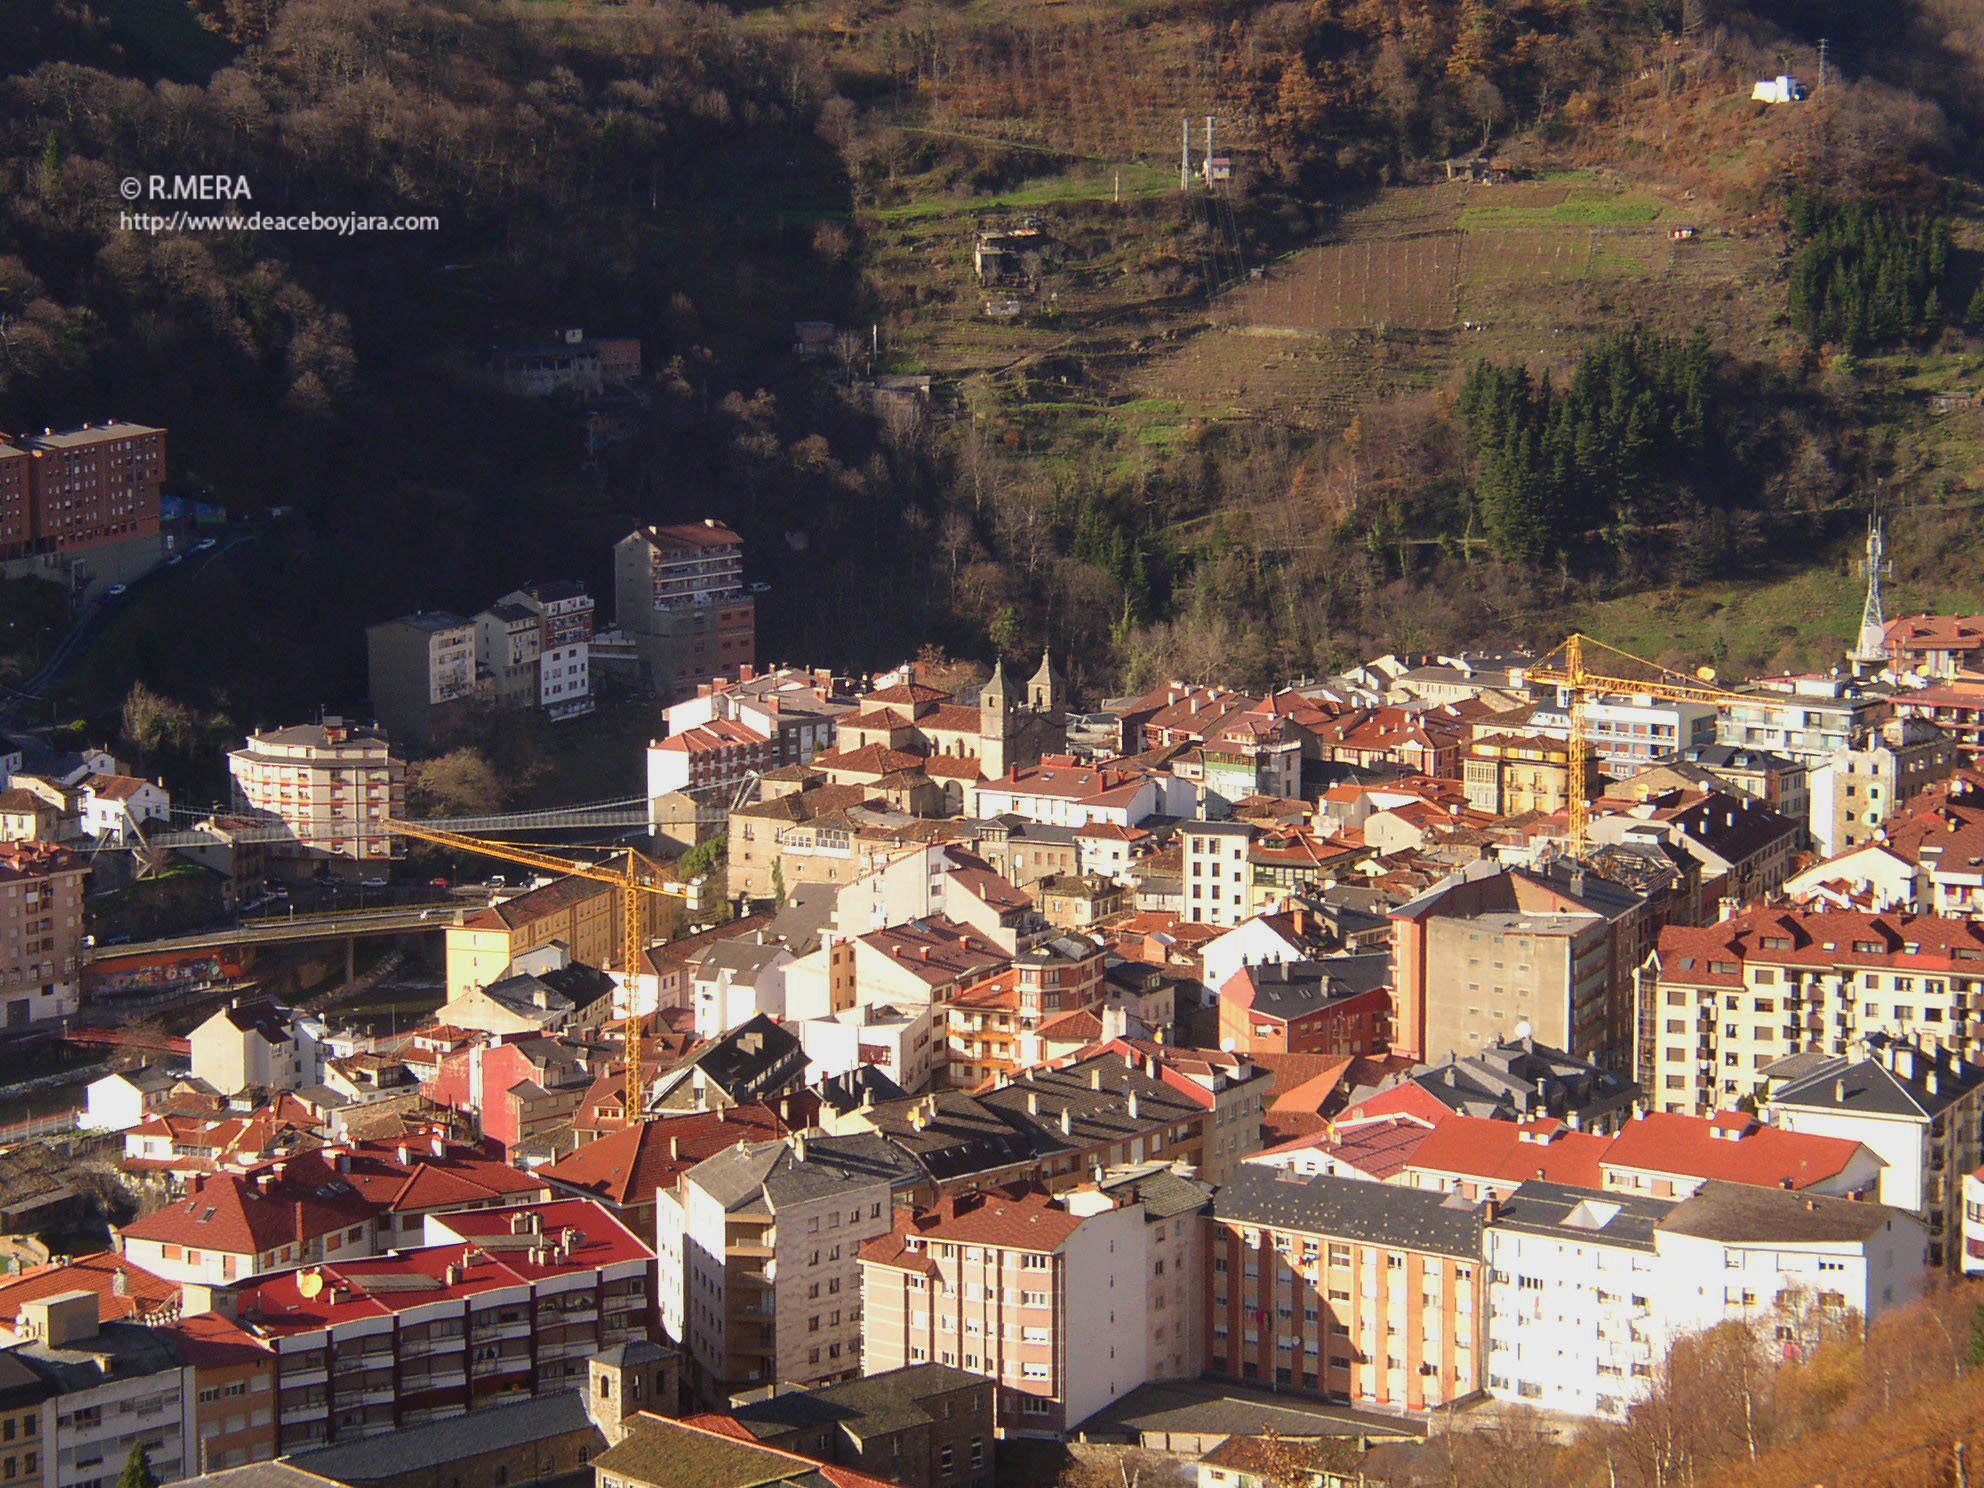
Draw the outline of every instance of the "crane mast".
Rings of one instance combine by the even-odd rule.
[[[1584,862],[1589,856],[1590,802],[1589,724],[1586,705],[1593,693],[1621,693],[1718,706],[1733,700],[1737,695],[1713,683],[1711,671],[1693,679],[1576,632],[1572,634],[1541,665],[1525,670],[1525,680],[1557,685],[1568,692],[1568,852],[1573,861]],[[1592,669],[1586,662],[1586,647],[1659,674],[1653,677],[1630,677]],[[1550,665],[1552,657],[1562,657],[1558,664]]]
[[[612,885],[619,891],[623,966],[628,992],[628,1013],[625,1036],[624,1102],[629,1125],[647,1121],[641,1069],[643,1046],[642,1018],[635,1005],[635,980],[642,951],[642,895],[686,897],[689,887],[670,877],[665,865],[632,847],[614,848],[606,862],[578,859],[524,844],[512,844],[424,826],[418,823],[389,819],[383,824],[390,832],[552,873],[581,877]]]

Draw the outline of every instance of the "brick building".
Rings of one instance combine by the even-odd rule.
[[[720,676],[732,675],[755,662],[755,601],[746,594],[741,577],[742,541],[734,531],[709,518],[700,523],[644,527],[622,539],[615,548],[617,625],[634,639],[643,677],[658,694],[686,694]]]
[[[83,859],[63,848],[39,842],[0,842],[0,922],[4,922],[7,937],[0,944],[0,1003],[6,1026],[14,1027],[74,1013],[80,1005],[80,959],[84,938],[84,884],[89,870]]]
[[[1441,1194],[1244,1164],[1218,1192],[1213,1213],[1207,1370],[1216,1375],[1296,1390],[1367,1408],[1418,1413],[1467,1396],[1481,1388],[1485,1282],[1479,1209]]]
[[[70,551],[135,537],[158,536],[161,488],[165,470],[165,430],[115,420],[102,425],[16,437],[0,436],[0,559]]]

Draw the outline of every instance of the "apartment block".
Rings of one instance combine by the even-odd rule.
[[[1563,1414],[1619,1419],[1648,1392],[1670,1344],[1683,1335],[1731,1321],[1764,1330],[1770,1345],[1790,1352],[1815,1342],[1818,1327],[1856,1315],[1870,1322],[1916,1295],[1924,1279],[1925,1237],[1920,1220],[1884,1205],[1712,1182],[1678,1204],[1530,1181],[1502,1201],[1482,1205],[1484,1258],[1490,1268],[1487,1390],[1495,1398]]]
[[[1884,1204],[1916,1214],[1927,1224],[1930,1265],[1956,1269],[1962,1253],[1960,1178],[1984,1161],[1984,1066],[1937,1047],[1923,1048],[1909,1042],[1871,1042],[1865,1056],[1793,1056],[1778,1068],[1799,1071],[1778,1083],[1765,1109],[1768,1119],[1786,1131],[1829,1136],[1863,1143],[1883,1160],[1879,1196]]]
[[[1252,876],[1248,850],[1257,829],[1245,823],[1198,821],[1184,823],[1179,834],[1183,850],[1185,897],[1184,916],[1193,921],[1227,927],[1235,926],[1254,915],[1251,890]]]
[[[924,1363],[808,1390],[776,1385],[769,1396],[733,1407],[733,1421],[759,1443],[812,1456],[908,1488],[990,1488],[996,1450],[994,1391],[983,1376],[939,1364]]]
[[[1498,817],[1535,811],[1546,815],[1563,811],[1569,803],[1570,747],[1566,740],[1540,735],[1493,733],[1477,737],[1463,749],[1461,769],[1469,806]],[[1587,745],[1587,796],[1596,795],[1603,768],[1596,745]]]
[[[236,806],[277,820],[290,829],[291,837],[269,845],[269,858],[328,864],[333,870],[365,868],[394,857],[396,839],[383,827],[384,820],[405,815],[405,763],[392,753],[385,731],[331,716],[317,723],[250,734],[245,748],[229,753]]]
[[[945,1009],[950,1083],[961,1088],[973,1088],[987,1080],[1005,1077],[1045,1059],[1044,1040],[1058,1020],[1100,1008],[1105,998],[1102,944],[1085,936],[1071,933],[1058,935],[1018,954],[1002,972],[956,996]]]
[[[10,438],[0,433],[0,559],[39,553],[63,553],[130,538],[158,536],[160,497],[165,470],[165,430],[114,420],[101,425]]]
[[[615,551],[617,625],[634,639],[644,680],[659,694],[680,695],[755,663],[755,601],[745,592],[742,579],[742,541],[735,532],[710,518],[700,523],[645,527],[620,540]]]
[[[1798,675],[1760,679],[1722,706],[1716,728],[1716,743],[1764,750],[1816,765],[1849,745],[1890,716],[1894,708],[1893,693],[1844,676]],[[1815,780],[1812,793],[1816,802],[1819,791]]]
[[[66,849],[40,842],[0,842],[0,922],[5,924],[5,940],[0,942],[0,1001],[5,1026],[16,1027],[76,1013],[80,1002],[80,959],[85,939],[84,888],[89,869],[83,859]]]
[[[601,969],[619,966],[622,950],[619,896],[611,884],[572,876],[522,892],[469,915],[444,931],[448,999],[451,1003],[503,979],[519,956],[557,944],[568,962]],[[675,905],[663,895],[642,895],[647,940],[665,939],[674,923]]]
[[[1297,1053],[1377,1055],[1387,1047],[1391,1008],[1390,957],[1380,954],[1275,962],[1243,967],[1218,992],[1220,1047],[1242,1054]]]
[[[983,1376],[997,1384],[999,1428],[1008,1436],[1059,1436],[1148,1380],[1196,1378],[1203,1335],[1202,1222],[1211,1191],[1165,1164],[1152,1162],[1057,1196],[1033,1185],[997,1188],[949,1197],[931,1209],[897,1209],[891,1230],[861,1247],[864,1368],[876,1372],[934,1361]]]
[[[1809,830],[1822,857],[1849,851],[1876,839],[1890,818],[1923,788],[1950,775],[1960,761],[1956,743],[1933,723],[1918,717],[1891,718],[1816,764],[1811,773],[1812,806]]]
[[[1708,1111],[1765,1093],[1764,1069],[1793,1054],[1805,1052],[1839,1056],[1870,1034],[1942,1048],[1970,1059],[1984,1052],[1984,926],[1967,919],[1927,915],[1758,907],[1705,927],[1666,926],[1637,982],[1641,1033],[1639,1080],[1648,1100],[1663,1110]]]
[[[458,715],[477,690],[477,623],[446,611],[421,611],[367,627],[369,693],[375,718],[393,735],[423,746],[433,743],[439,730]]]
[[[499,707],[539,710],[555,721],[593,712],[590,657],[594,602],[580,583],[537,583],[507,594],[474,617],[476,674]]]
[[[695,696],[670,706],[664,713],[669,737],[717,721],[735,722],[766,737],[773,744],[773,768],[806,764],[815,754],[836,749],[836,722],[859,709],[856,681],[822,670],[780,668],[762,673],[749,666],[740,667],[736,681],[720,677],[697,687]]]
[[[199,1469],[188,1428],[192,1415],[193,1379],[171,1332],[124,1322],[98,1322],[96,1294],[79,1290],[42,1297],[24,1304],[17,1330],[24,1338],[8,1355],[33,1370],[50,1389],[51,1397],[43,1407],[40,1452],[43,1488],[95,1488],[114,1481],[134,1446],[143,1444],[160,1479],[168,1482],[193,1475]]]
[[[1503,868],[1484,861],[1450,877],[1390,914],[1394,930],[1393,1050],[1431,1061],[1451,1052],[1470,1053],[1504,1038],[1528,1036],[1580,1058],[1622,1069],[1630,1058],[1631,976],[1644,954],[1645,897],[1593,874],[1556,865],[1547,873]]]
[[[568,1392],[586,1381],[590,1356],[622,1343],[648,1338],[650,1249],[596,1204],[572,1199],[513,1210],[458,1213],[428,1222],[427,1245],[389,1255],[312,1266],[251,1282],[223,1298],[244,1330],[275,1356],[276,1450],[283,1454],[457,1416],[523,1396]]]
[[[1630,775],[1666,755],[1717,742],[1718,712],[1707,704],[1670,701],[1643,694],[1636,696],[1611,695],[1591,698],[1585,705],[1585,733],[1606,773],[1618,778]],[[1560,691],[1556,700],[1533,709],[1529,726],[1532,731],[1568,740],[1570,728],[1567,706]]]
[[[38,1488],[44,1482],[42,1464],[46,1449],[42,1432],[43,1402],[52,1394],[51,1388],[35,1371],[9,1353],[0,1353],[0,1488]],[[0,482],[4,481],[5,464],[0,462]]]
[[[691,1390],[720,1403],[732,1391],[772,1382],[819,1383],[856,1377],[863,1369],[863,1329],[859,1253],[862,1242],[887,1232],[891,1223],[891,1171],[908,1165],[875,1136],[795,1137],[726,1149],[682,1173],[674,1189],[656,1195],[656,1247],[660,1314],[664,1328],[685,1345]]]
[[[1486,1277],[1481,1261],[1482,1215],[1475,1205],[1446,1195],[1247,1163],[1220,1189],[1213,1209],[1210,1335],[1205,1367],[1211,1374],[1303,1392],[1377,1411],[1423,1412],[1481,1389]]]

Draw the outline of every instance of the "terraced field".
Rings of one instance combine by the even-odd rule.
[[[1770,240],[1742,238],[1688,201],[1584,178],[1493,186],[1450,184],[1390,190],[1342,216],[1329,242],[1295,254],[1214,302],[1210,328],[1139,368],[1129,381],[1140,394],[1175,399],[1204,418],[1273,417],[1320,429],[1343,423],[1360,404],[1442,384],[1480,356],[1560,368],[1589,335],[1636,322],[1675,335],[1703,324],[1722,343],[1755,355],[1774,335],[1776,248]],[[1699,236],[1676,241],[1672,230],[1695,225]]]

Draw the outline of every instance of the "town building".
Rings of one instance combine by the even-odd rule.
[[[1860,847],[1876,838],[1891,817],[1923,788],[1951,774],[1960,760],[1955,744],[1937,725],[1918,717],[1891,718],[1818,762],[1811,771],[1812,807],[1809,827],[1814,844],[1823,858]]]
[[[1467,1052],[1505,1038],[1529,1036],[1584,1060],[1624,1069],[1630,1059],[1631,976],[1645,953],[1645,898],[1581,868],[1554,865],[1547,873],[1503,868],[1484,861],[1450,877],[1390,914],[1394,929],[1392,1037],[1393,1051],[1418,1059],[1435,1059],[1450,1051]]]
[[[1972,1014],[1984,992],[1984,928],[1969,920],[1943,916],[1758,906],[1707,926],[1666,926],[1637,982],[1641,1041],[1637,1076],[1649,1102],[1664,1110],[1713,1110],[1762,1093],[1764,1069],[1797,1052],[1845,1055],[1854,1041],[1872,1035],[1944,1047],[1971,1059],[1984,1052],[1984,1026]]]
[[[1102,944],[1085,936],[1071,933],[1055,936],[1017,954],[1007,967],[948,1001],[945,1007],[950,1084],[971,1089],[1045,1060],[1044,1042],[1057,1022],[1097,1010],[1105,1000]]]
[[[1570,747],[1566,740],[1541,734],[1493,733],[1477,736],[1462,752],[1461,773],[1469,806],[1497,817],[1533,812],[1548,815],[1565,810],[1569,803]],[[1596,744],[1587,744],[1587,794],[1595,796],[1602,779],[1602,765]]]
[[[75,1291],[42,1297],[24,1304],[17,1332],[22,1338],[7,1355],[35,1372],[51,1392],[42,1412],[39,1453],[43,1488],[92,1488],[115,1479],[135,1446],[144,1445],[159,1479],[168,1482],[194,1475],[199,1467],[191,1438],[193,1378],[171,1332],[126,1322],[99,1323],[94,1293]]]
[[[644,682],[663,696],[681,696],[721,676],[731,676],[755,662],[755,601],[745,592],[742,577],[742,541],[735,532],[710,518],[700,523],[643,527],[623,538],[615,547],[615,590],[618,627],[633,637]]]
[[[698,685],[695,696],[665,709],[667,735],[649,746],[648,768],[650,797],[697,785],[735,786],[758,772],[806,765],[816,754],[834,751],[838,720],[860,709],[853,682],[828,672],[781,668],[763,673],[744,665],[735,681],[722,676]]]
[[[1311,1394],[1373,1410],[1419,1413],[1471,1395],[1482,1388],[1486,1277],[1481,1261],[1482,1214],[1477,1206],[1447,1195],[1247,1164],[1234,1173],[1215,1198],[1211,1236],[1212,1303],[1206,1370],[1213,1375]]]
[[[237,998],[198,1025],[189,1037],[192,1076],[226,1097],[252,1088],[271,1091],[293,1090],[320,1082],[326,1053],[313,1034],[314,1024],[265,997],[250,999]]]
[[[619,968],[623,945],[619,895],[611,883],[573,875],[521,892],[467,915],[444,929],[449,1003],[502,980],[522,957],[556,946],[565,962],[599,969]],[[644,942],[666,938],[674,920],[674,905],[665,895],[641,895],[644,917]]]
[[[1966,1277],[1984,1274],[1984,1167],[1963,1176],[1962,1186],[1963,1208],[1962,1232],[1963,1236],[1962,1271]]]
[[[1464,1056],[1454,1052],[1438,1064],[1408,1070],[1356,1104],[1358,1114],[1411,1113],[1437,1122],[1452,1114],[1506,1121],[1551,1118],[1586,1132],[1616,1131],[1631,1115],[1640,1091],[1634,1083],[1611,1070],[1526,1037],[1498,1040]]]
[[[1945,680],[1981,670],[1977,664],[1984,655],[1984,616],[1921,614],[1894,618],[1886,624],[1883,638],[1890,666],[1897,671],[1907,671]]]
[[[39,1488],[44,1480],[42,1464],[47,1451],[41,1428],[44,1401],[49,1398],[52,1389],[33,1369],[10,1353],[0,1353],[0,1488]]]
[[[1803,1072],[1778,1084],[1765,1107],[1766,1118],[1786,1131],[1830,1136],[1862,1143],[1882,1159],[1879,1196],[1883,1204],[1918,1215],[1928,1226],[1929,1265],[1956,1269],[1962,1252],[1960,1178],[1984,1161],[1984,1066],[1934,1046],[1871,1041],[1866,1056],[1790,1056]]]
[[[6,1027],[17,1027],[74,1014],[80,1006],[82,956],[85,940],[84,888],[89,869],[83,858],[66,849],[42,842],[0,842],[0,907],[4,907],[5,940],[0,952],[0,1004]]]
[[[1219,1046],[1240,1054],[1283,1053],[1378,1054],[1388,1045],[1391,1000],[1389,955],[1378,953],[1259,964],[1242,968],[1219,990]]]
[[[570,1391],[586,1381],[590,1356],[648,1336],[650,1249],[594,1203],[566,1200],[508,1210],[455,1213],[429,1222],[426,1245],[389,1255],[326,1263],[281,1273],[238,1287],[230,1299],[240,1326],[275,1356],[276,1450],[283,1455],[457,1416],[526,1396]]]
[[[1005,1436],[1059,1436],[1149,1380],[1196,1378],[1204,1333],[1202,1217],[1209,1207],[1209,1188],[1162,1162],[1102,1174],[1098,1181],[1058,1196],[1031,1185],[958,1194],[926,1209],[896,1209],[890,1228],[861,1247],[864,1368],[875,1373],[933,1361],[983,1376],[996,1384],[998,1425]]]
[[[892,1221],[891,1173],[909,1167],[875,1136],[809,1137],[802,1134],[777,1141],[726,1148],[683,1173],[673,1189],[656,1195],[657,1293],[663,1327],[685,1346],[691,1390],[718,1403],[735,1390],[776,1382],[807,1384],[852,1378],[862,1372],[864,1337],[858,1253],[863,1241],[886,1233]]]
[[[166,430],[120,420],[100,425],[17,436],[0,435],[0,559],[66,553],[133,539],[156,538],[160,530],[161,489],[165,474]]]
[[[419,746],[432,745],[440,729],[460,716],[465,703],[478,692],[477,624],[448,611],[420,611],[366,628],[370,701],[377,722],[395,736]]]
[[[584,1143],[555,1162],[535,1169],[534,1174],[557,1192],[598,1202],[636,1234],[655,1234],[657,1194],[676,1189],[677,1180],[697,1164],[739,1144],[765,1144],[787,1135],[789,1126],[771,1107],[755,1102],[711,1111],[682,1113],[624,1127]]]
[[[580,716],[593,710],[590,658],[594,602],[578,582],[540,583],[506,594],[474,617],[476,674],[497,706],[515,709],[540,709],[553,721]]]
[[[1681,752],[1667,760],[1655,761],[1654,769],[1673,763],[1690,764],[1718,780],[1726,787],[1755,798],[1792,821],[1804,824],[1809,822],[1811,802],[1810,787],[1810,766],[1807,761],[1761,749],[1717,743]]]
[[[331,715],[316,723],[250,734],[245,748],[229,753],[236,807],[273,819],[289,829],[290,837],[268,845],[271,860],[293,860],[301,871],[323,863],[334,871],[367,871],[395,855],[395,840],[383,823],[405,815],[405,763],[391,753],[386,734],[377,727],[355,724]]]
[[[526,961],[534,966],[542,959],[563,963],[519,972],[469,990],[445,1004],[434,1015],[438,1023],[468,1032],[483,1032],[502,1038],[520,1034],[579,1034],[599,1030],[612,1011],[617,982],[595,967],[565,960],[561,948],[525,954]]]
[[[1490,1269],[1487,1390],[1496,1399],[1566,1415],[1617,1420],[1651,1391],[1668,1348],[1680,1337],[1728,1322],[1765,1330],[1766,1345],[1792,1354],[1817,1342],[1822,1328],[1839,1326],[1855,1315],[1870,1322],[1916,1295],[1923,1277],[1923,1228],[1912,1216],[1879,1204],[1787,1193],[1770,1188],[1714,1182],[1676,1204],[1534,1180],[1483,1206],[1483,1258]]]
[[[1792,675],[1759,679],[1721,706],[1713,743],[1766,751],[1817,766],[1887,718],[1893,711],[1892,693],[1841,675]],[[1810,785],[1815,806],[1822,792],[1816,779]]]
[[[923,1363],[811,1389],[776,1385],[768,1397],[733,1405],[730,1419],[758,1443],[811,1456],[909,1488],[990,1488],[996,1452],[994,1390],[982,1375],[935,1363]]]
[[[624,1438],[592,1460],[595,1488],[685,1488],[684,1465],[696,1464],[698,1488],[892,1488],[888,1480],[751,1440],[747,1430],[726,1416],[710,1415],[682,1421],[644,1412],[629,1420]],[[983,1472],[975,1468],[957,1482],[976,1485]],[[988,1463],[991,1444],[985,1443]]]
[[[1584,703],[1584,729],[1606,774],[1620,779],[1646,767],[1659,757],[1717,742],[1718,710],[1708,704],[1672,701],[1644,694],[1591,696]],[[1527,725],[1529,731],[1567,740],[1571,729],[1564,690],[1558,688],[1556,698],[1533,709]]]

